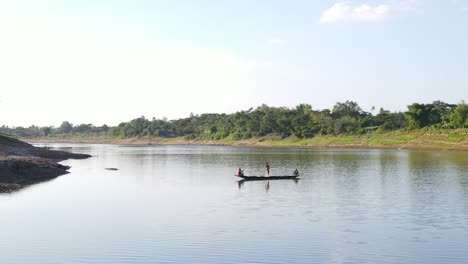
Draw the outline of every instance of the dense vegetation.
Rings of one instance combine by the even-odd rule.
[[[372,132],[390,131],[403,129],[408,130],[424,128],[447,129],[468,127],[468,105],[462,101],[459,105],[436,101],[430,104],[423,104],[415,103],[409,106],[407,112],[391,112],[381,108],[376,114],[363,111],[357,103],[352,101],[339,102],[331,109],[313,110],[311,105],[301,104],[294,108],[280,107],[270,107],[266,105],[262,105],[256,108],[229,114],[214,114],[190,115],[190,117],[176,120],[159,119],[153,118],[149,120],[143,116],[130,121],[121,123],[113,128],[105,125],[97,127],[90,124],[73,125],[65,120],[59,127],[40,127],[36,126],[24,127],[0,127],[1,132],[24,138],[31,138],[70,135],[96,135],[114,138],[153,137],[184,137],[188,139],[214,140],[227,139],[237,140],[274,135],[282,138],[293,136],[300,138],[311,138],[317,135],[360,135]]]

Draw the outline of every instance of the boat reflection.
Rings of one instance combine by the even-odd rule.
[[[244,186],[245,182],[249,182],[252,180],[243,179],[238,181],[237,180],[237,184],[240,191]],[[265,180],[265,189],[268,193],[268,191],[270,188],[270,180]],[[288,179],[293,181],[297,184],[299,182],[299,178],[295,178],[291,179]]]

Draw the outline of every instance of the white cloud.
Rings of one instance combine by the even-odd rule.
[[[411,0],[410,1],[388,2],[381,4],[374,5],[366,4],[354,5],[347,1],[339,2],[327,9],[323,12],[320,18],[320,23],[324,24],[348,21],[360,21],[364,22],[369,21],[381,21],[400,14],[409,12],[415,8],[417,1]]]

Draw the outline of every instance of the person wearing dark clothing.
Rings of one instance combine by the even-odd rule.
[[[293,172],[293,176],[295,176],[299,175],[299,173],[297,169],[297,167]]]
[[[269,176],[270,174],[270,167],[267,161],[265,166],[266,170],[266,176]]]

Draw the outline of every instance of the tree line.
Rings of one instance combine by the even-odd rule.
[[[188,139],[213,140],[228,139],[237,140],[271,135],[283,137],[295,136],[299,138],[311,138],[317,135],[332,135],[347,134],[358,135],[378,131],[390,131],[402,129],[410,130],[431,127],[441,129],[468,128],[468,105],[463,101],[458,104],[450,104],[440,101],[435,101],[429,104],[414,103],[408,106],[408,110],[404,112],[391,112],[381,108],[375,113],[363,111],[357,103],[352,101],[337,102],[332,109],[314,110],[310,104],[300,104],[293,108],[283,107],[271,107],[264,104],[256,108],[229,114],[211,114],[191,115],[186,118],[172,120],[140,117],[127,122],[123,122],[116,126],[110,127],[106,125],[98,126],[87,124],[74,125],[65,120],[59,127],[44,126],[16,127],[1,126],[0,132],[9,134],[24,138],[31,138],[49,136],[66,136],[81,135],[104,136],[115,138],[152,137],[184,137]]]

